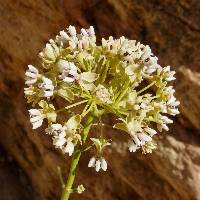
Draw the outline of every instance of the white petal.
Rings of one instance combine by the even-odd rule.
[[[101,169],[102,167],[103,171],[106,171],[107,169],[107,163],[105,159],[103,157],[101,160]]]
[[[30,115],[41,115],[41,114],[40,110],[36,109],[30,109],[29,112]]]
[[[58,148],[62,148],[65,143],[66,143],[66,139],[62,137],[57,136],[53,138],[53,144]]]
[[[88,30],[88,32],[90,36],[94,36],[95,34],[94,28],[95,27],[91,26],[90,27]]]
[[[88,35],[87,31],[83,28],[82,27],[81,32],[84,36],[87,36]]]
[[[71,83],[72,82],[75,80],[73,77],[66,77],[62,80],[65,82]]]
[[[95,161],[96,161],[95,157],[92,157],[89,162],[88,165],[88,167],[94,167],[95,165]]]
[[[27,71],[26,70],[25,77],[26,75],[29,79],[29,77],[32,78],[37,78],[37,74]]]
[[[155,135],[156,134],[158,133],[153,129],[148,127],[148,128],[143,129],[148,133],[149,133],[151,137]]]
[[[52,85],[52,81],[48,78],[44,77],[42,78],[44,83],[48,85]]]
[[[68,29],[69,34],[72,36],[76,36],[76,31],[75,27],[70,25]]]
[[[52,124],[51,127],[56,130],[58,130],[62,128],[62,125],[60,124]]]
[[[37,74],[38,72],[37,68],[32,65],[28,65],[29,70]]]
[[[138,137],[141,141],[143,143],[151,141],[153,139],[151,137],[144,133],[138,133]]]
[[[44,120],[39,120],[37,121],[32,123],[33,127],[33,129],[36,129],[42,125],[43,121]]]
[[[136,144],[136,145],[140,146],[141,142],[140,144],[140,141],[137,136],[136,137],[134,134],[133,139]]]
[[[131,140],[129,140],[128,143],[128,147],[130,152],[135,152],[139,147]]]
[[[33,84],[38,80],[36,79],[28,79],[30,80],[26,80],[25,83],[25,84],[29,86]]]
[[[70,157],[73,153],[74,151],[74,144],[73,143],[68,141],[66,147],[65,148],[65,152],[69,154]]]
[[[95,164],[96,168],[95,167],[96,171],[96,172],[100,172],[99,171],[101,167],[101,163],[100,160],[97,160]]]
[[[169,109],[169,114],[174,115],[176,115],[180,113],[178,110],[179,109]]]
[[[158,124],[157,127],[160,132],[162,132],[162,128],[163,129],[166,131],[170,130],[169,129],[167,125],[165,124]]]
[[[160,117],[161,119],[164,123],[173,123],[173,120],[172,120],[165,116],[162,116]]]
[[[69,37],[65,31],[60,31],[60,35],[63,39],[68,40],[69,38]]]
[[[37,115],[33,117],[32,116],[30,120],[32,124],[33,123],[36,122],[40,120],[43,120],[43,117],[41,115]]]

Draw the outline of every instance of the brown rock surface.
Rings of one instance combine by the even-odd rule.
[[[64,157],[54,149],[49,138],[38,131],[33,133],[29,120],[26,103],[23,97],[24,72],[27,64],[36,62],[36,56],[48,39],[54,36],[57,32],[70,24],[74,24],[80,27],[83,26],[94,25],[99,36],[107,37],[111,35],[118,37],[124,35],[132,39],[136,39],[146,44],[151,45],[155,53],[160,59],[161,64],[171,64],[177,71],[177,78],[176,85],[178,98],[181,102],[181,114],[176,118],[169,134],[164,134],[158,137],[158,150],[151,155],[131,154],[123,151],[118,153],[115,147],[107,156],[109,160],[109,173],[97,174],[87,168],[88,159],[90,155],[84,155],[80,162],[77,183],[83,183],[88,190],[81,196],[74,195],[71,199],[100,200],[155,199],[186,200],[193,199],[200,200],[200,116],[200,69],[200,56],[200,2],[196,0],[177,0],[173,1],[167,0],[87,0],[83,1],[79,0],[25,0],[0,0],[0,145],[18,164],[23,170],[31,182],[37,196],[29,199],[52,200],[59,199],[60,187],[56,169],[58,165],[62,167],[64,176],[69,168],[69,159]],[[114,135],[118,139],[116,132],[110,130],[108,135]]]

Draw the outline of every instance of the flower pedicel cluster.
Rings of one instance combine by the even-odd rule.
[[[141,147],[144,153],[149,153],[156,147],[152,137],[159,131],[169,131],[168,124],[174,122],[169,118],[169,114],[173,116],[179,113],[177,107],[179,103],[174,96],[175,91],[172,86],[168,86],[168,82],[173,81],[175,72],[170,70],[170,66],[162,67],[157,63],[158,59],[152,52],[148,45],[144,45],[134,40],[129,40],[122,36],[118,40],[111,37],[107,40],[103,38],[100,45],[96,45],[96,38],[93,26],[88,29],[82,29],[78,34],[74,26],[69,26],[66,31],[62,31],[57,35],[55,40],[49,40],[42,52],[38,55],[41,59],[41,66],[37,67],[29,65],[25,75],[26,82],[25,95],[29,103],[33,104],[34,108],[29,110],[31,122],[34,130],[41,126],[45,118],[48,122],[48,128],[44,131],[52,136],[55,147],[60,149],[65,153],[72,155],[76,146],[81,146],[83,143],[82,129],[83,130],[82,120],[86,115],[92,115],[98,118],[109,113],[114,114],[118,122],[112,127],[125,131],[128,134],[130,139],[127,143],[130,152],[134,152]],[[90,138],[97,150],[97,155],[91,158],[88,165],[90,167],[95,167],[96,171],[102,170],[106,171],[107,167],[106,161],[103,157],[103,149],[111,143],[101,135],[97,138]],[[73,114],[69,119],[64,122],[58,120],[59,113],[67,111],[76,106],[85,105],[83,110],[77,114]],[[52,101],[58,97],[62,98],[68,103],[67,107],[56,109]]]

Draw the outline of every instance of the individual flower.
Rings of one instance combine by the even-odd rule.
[[[100,168],[101,169],[104,171],[108,170],[107,169],[107,163],[103,156],[102,156],[104,148],[107,146],[109,146],[111,144],[108,140],[101,138],[100,139],[96,138],[90,138],[95,146],[97,150],[97,156],[91,158],[88,164],[88,167],[94,167],[97,172],[99,172]]]
[[[176,79],[174,76],[175,75],[175,71],[171,71],[170,68],[170,66],[166,66],[168,67],[164,67],[162,71],[162,73],[165,75],[163,75],[166,81],[172,81]]]
[[[52,81],[48,78],[44,77],[42,77],[42,81],[44,82],[38,84],[38,86],[41,90],[41,93],[38,95],[41,97],[49,97],[53,96],[54,88]]]
[[[110,104],[111,102],[111,98],[110,100],[111,95],[108,90],[108,89],[103,86],[104,85],[99,84],[95,89],[94,92],[95,96],[100,103],[106,103]]]
[[[35,88],[33,86],[29,86],[31,87],[24,88],[24,93],[26,96],[30,96],[35,94]]]
[[[53,145],[57,148],[63,149],[66,142],[67,141],[65,137],[66,137],[66,133],[63,132],[57,135],[53,136]]]
[[[44,117],[44,115],[41,111],[40,109],[31,109],[29,110],[30,120],[33,126],[33,129],[36,129],[42,125]]]
[[[66,131],[66,128],[62,126],[63,125],[56,123],[58,124],[53,124],[49,127],[46,129],[45,130],[46,133],[50,135],[58,136],[59,134],[63,134],[63,136]]]
[[[45,48],[43,50],[39,55],[46,64],[50,64],[56,62],[56,60],[60,55],[60,50],[56,43],[52,40],[50,40],[49,43],[47,43]]]
[[[29,86],[30,86],[37,82],[37,80],[40,76],[37,68],[32,65],[28,65],[28,69],[25,74],[25,81],[26,79],[25,84]]]
[[[72,138],[69,137],[67,141],[67,143],[65,147],[63,148],[63,152],[66,153],[67,153],[70,155],[68,156],[72,156],[73,152],[74,152],[74,148],[75,146],[73,142],[72,143]]]
[[[122,123],[118,123],[114,125],[114,129],[115,128],[128,132],[131,138],[128,143],[128,147],[130,151],[130,152],[134,152],[142,146],[147,142],[149,142],[153,139],[152,138],[148,133],[147,131],[150,131],[150,129],[146,129],[146,133],[144,128],[144,130],[143,131],[143,126],[140,121],[141,120],[136,119],[131,115],[130,115],[125,119],[127,120],[121,119]],[[151,132],[153,132],[152,129]]]
[[[65,60],[61,60],[63,59],[59,60],[57,64],[58,65],[59,73],[60,71],[61,75],[59,75],[59,78],[63,80],[64,82],[68,82],[69,83],[74,82],[77,78],[78,77],[77,68],[74,64]]]
[[[80,194],[82,194],[85,190],[84,186],[82,185],[78,185],[77,189],[77,193]]]
[[[93,157],[92,157],[89,162],[88,165],[88,167],[94,167],[97,173],[98,172],[99,172],[101,168],[104,172],[105,171],[107,170],[107,164],[106,160],[102,157],[98,159],[99,158]]]

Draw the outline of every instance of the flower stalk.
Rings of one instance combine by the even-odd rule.
[[[62,195],[61,200],[68,200],[72,191],[72,187],[75,179],[77,167],[81,156],[81,150],[77,148],[74,153],[72,159],[72,161],[69,174],[68,177],[68,179]],[[92,114],[89,115],[84,128],[83,130],[82,141],[83,139],[83,144],[85,143],[89,132],[94,118]]]

